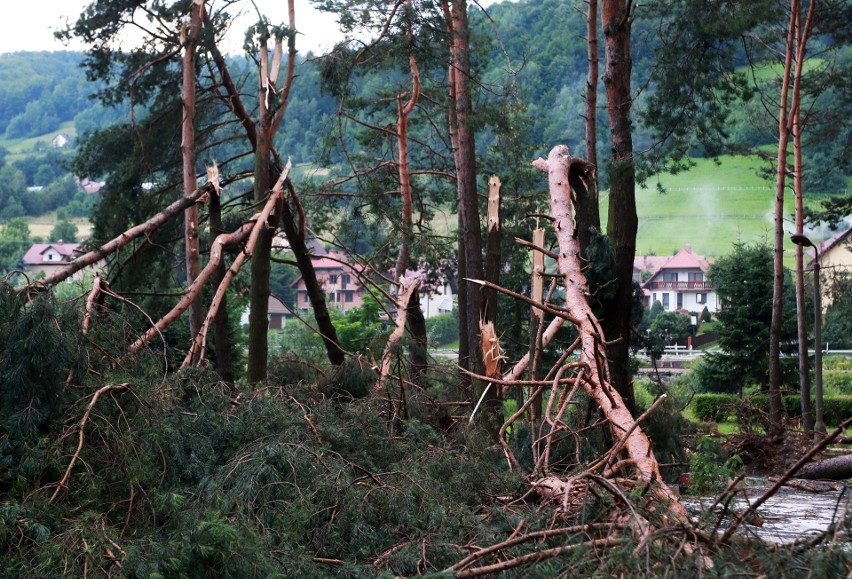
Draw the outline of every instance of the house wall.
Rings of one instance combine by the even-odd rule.
[[[653,285],[649,288],[651,305],[656,301],[661,301],[665,311],[685,310],[693,312],[701,313],[706,306],[710,313],[718,312],[720,308],[718,298],[715,292],[708,287],[698,288],[687,288],[685,284],[691,282],[689,273],[696,273],[692,271],[665,271],[669,274],[676,274],[676,280],[664,280],[662,272],[653,280],[658,284],[658,288]],[[684,287],[676,287],[681,284]]]
[[[852,252],[848,244],[852,238],[847,238],[846,240],[835,245],[825,252],[820,256],[822,301],[823,310],[829,306],[831,302],[830,290],[829,285],[832,273],[841,271],[852,272]]]

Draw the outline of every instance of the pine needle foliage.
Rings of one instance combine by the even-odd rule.
[[[12,292],[2,293],[2,349],[3,379],[0,449],[0,576],[254,577],[439,576],[468,555],[513,536],[571,524],[580,525],[576,532],[519,542],[474,563],[472,568],[557,549],[562,553],[502,571],[503,577],[699,574],[695,557],[675,553],[682,541],[693,539],[679,529],[666,529],[663,512],[652,510],[641,489],[623,488],[620,498],[603,490],[567,518],[531,493],[523,472],[510,471],[502,454],[474,429],[463,428],[443,403],[458,398],[451,376],[431,370],[424,390],[407,389],[405,418],[399,414],[399,386],[358,398],[332,396],[317,385],[317,375],[336,376],[328,367],[308,372],[287,372],[237,397],[209,368],[169,371],[162,353],[155,347],[119,364],[114,363],[135,334],[119,311],[103,314],[87,339],[80,339],[78,304],[57,302],[47,294],[25,304]],[[740,559],[741,545],[712,552],[720,575],[783,569],[793,577],[810,565],[817,575],[833,575],[849,563],[849,553],[837,548],[768,548],[748,542],[748,555]],[[625,502],[662,531],[644,543],[629,523]],[[561,463],[563,477],[577,471],[578,460],[567,445]],[[600,443],[591,436],[583,443],[579,463],[592,459]],[[22,429],[19,415],[25,407],[37,408],[39,420]],[[352,367],[336,377],[366,374],[370,368]],[[96,401],[92,395],[104,386],[126,383],[126,388],[105,390]],[[57,487],[74,455],[77,459],[64,486]],[[577,425],[590,423],[582,408],[576,415]],[[609,541],[605,547],[592,547],[591,539]],[[50,348],[49,363],[37,348]],[[75,368],[75,378],[66,385],[69,368]],[[848,537],[848,522],[837,531]],[[18,351],[35,355],[21,360]]]

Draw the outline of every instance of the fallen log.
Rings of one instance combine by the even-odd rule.
[[[840,480],[852,478],[852,454],[849,454],[830,458],[804,465],[797,474],[798,478],[813,480],[823,479],[828,480]]]

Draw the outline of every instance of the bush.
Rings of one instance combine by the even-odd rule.
[[[446,313],[426,319],[426,324],[429,343],[435,345],[444,345],[454,342],[459,339],[458,325],[457,321],[452,313]]]
[[[824,393],[832,395],[852,395],[852,372],[846,371],[831,370],[827,371],[825,369],[823,373]]]
[[[701,421],[725,422],[730,418],[734,411],[746,405],[763,412],[768,412],[768,396],[764,395],[754,396],[745,401],[732,394],[697,394],[693,400],[693,407],[696,417]],[[852,396],[824,396],[823,401],[823,414],[826,425],[834,427],[852,415]],[[784,408],[787,416],[797,418],[801,416],[801,404],[799,395],[788,395],[783,397]]]
[[[699,420],[709,422],[725,422],[732,413],[739,400],[737,396],[729,394],[697,394],[693,400],[693,407],[695,415]]]

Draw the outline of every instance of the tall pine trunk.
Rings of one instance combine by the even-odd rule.
[[[585,118],[585,127],[586,157],[588,162],[594,166],[595,170],[588,181],[587,186],[581,190],[575,191],[576,199],[576,229],[580,244],[581,250],[585,256],[591,237],[591,228],[600,230],[600,219],[597,171],[597,141],[596,136],[597,114],[597,100],[599,61],[598,55],[597,16],[598,4],[597,0],[588,0],[587,27],[587,45],[588,71],[585,103],[586,107]]]
[[[454,140],[460,232],[459,245],[460,270],[466,278],[479,279],[483,278],[482,237],[476,175],[475,139],[472,124],[472,108],[469,30],[466,0],[453,0],[450,7],[451,44],[450,49],[450,71],[453,114],[451,114],[451,131],[454,135]],[[460,293],[459,309],[463,311],[464,326],[459,329],[466,335],[466,359],[462,359],[460,351],[460,365],[478,374],[484,371],[480,320],[484,314],[482,295],[479,289],[460,278],[460,286],[466,286]],[[476,399],[484,394],[484,421],[488,430],[496,437],[502,420],[502,411],[496,389],[492,387],[483,392],[484,383],[473,388]]]
[[[630,329],[633,290],[632,273],[638,223],[635,195],[635,172],[630,114],[632,102],[631,87],[631,27],[629,10],[632,3],[625,0],[602,0],[602,26],[604,34],[606,59],[604,77],[612,143],[609,185],[609,203],[607,233],[614,250],[617,285],[615,296],[607,306],[602,326],[607,343],[612,386],[617,390],[630,412],[636,414],[629,361]]]
[[[181,148],[184,196],[190,195],[197,189],[196,162],[195,120],[196,112],[196,48],[205,11],[204,0],[193,0],[190,10],[190,22],[180,31],[184,52],[182,60],[182,100],[183,108]],[[200,274],[200,261],[198,219],[198,204],[193,204],[185,210],[184,216],[185,244],[185,266],[188,287]],[[190,341],[194,340],[202,324],[202,300],[197,299],[190,306],[188,314],[189,318]]]

